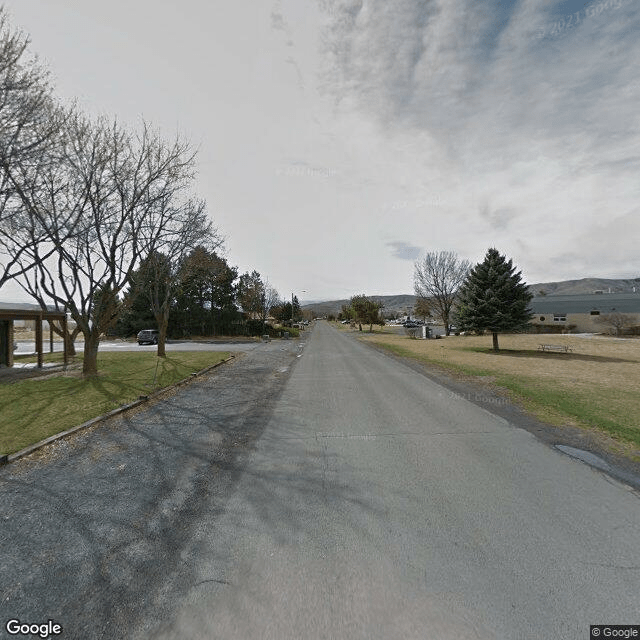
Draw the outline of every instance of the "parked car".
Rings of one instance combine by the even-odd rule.
[[[141,330],[137,335],[137,340],[139,345],[148,344],[158,344],[159,330],[147,329],[145,330]]]

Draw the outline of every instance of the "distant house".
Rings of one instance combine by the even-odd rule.
[[[636,326],[640,332],[640,293],[610,293],[598,292],[593,294],[571,295],[551,295],[534,297],[530,304],[534,316],[531,322],[533,330],[540,333],[549,332],[607,332],[610,327],[603,321],[603,317],[615,313],[625,314],[632,317],[631,326]]]

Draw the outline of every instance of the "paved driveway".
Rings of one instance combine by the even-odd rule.
[[[226,342],[218,341],[207,341],[173,340],[166,343],[166,351],[240,351],[244,352],[252,350],[259,345],[260,341],[233,339]],[[99,351],[155,351],[158,347],[154,345],[139,345],[135,342],[125,341],[104,340],[100,344]],[[18,341],[18,348],[14,353],[19,354],[34,353],[34,341]],[[54,342],[54,352],[62,352],[62,342]],[[83,341],[75,342],[76,352],[83,352]],[[44,352],[49,353],[49,343],[45,340],[44,347]]]

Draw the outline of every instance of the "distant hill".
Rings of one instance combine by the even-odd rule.
[[[541,295],[540,292],[544,290],[544,295],[570,295],[591,294],[597,291],[601,291],[615,293],[632,293],[635,286],[635,291],[640,291],[640,278],[631,279],[582,278],[584,279],[532,284],[528,286],[534,295]]]
[[[529,287],[532,293],[537,296],[544,290],[544,295],[574,295],[589,294],[599,291],[615,293],[632,293],[633,291],[640,292],[640,278],[628,279],[583,278],[575,280],[530,284]],[[415,295],[400,294],[396,295],[378,296],[372,295],[371,298],[382,301],[384,305],[384,312],[400,314],[412,313],[416,299]],[[314,311],[315,317],[339,313],[343,305],[349,304],[349,299],[339,299],[341,300],[321,301],[303,304],[301,309]],[[26,303],[13,304],[0,302],[0,309],[12,307],[39,309],[39,305]]]
[[[0,309],[8,309],[31,310],[40,310],[41,308],[39,304],[20,302],[13,303],[11,302],[0,302]]]
[[[384,312],[403,313],[411,312],[415,304],[415,295],[399,295],[381,296],[371,295],[370,298],[383,302],[384,306]],[[316,316],[322,316],[330,314],[336,314],[340,312],[343,305],[349,304],[349,299],[343,299],[341,300],[325,301],[302,305],[302,310],[313,310]]]
[[[635,290],[640,292],[640,278],[628,279],[582,278],[584,279],[531,284],[529,288],[534,295],[541,295],[540,291],[544,291],[544,295],[572,295],[589,294],[600,291],[615,293],[631,293]],[[412,311],[415,304],[416,297],[412,295],[402,295],[378,296],[372,295],[371,298],[382,301],[384,305],[384,311],[402,314]],[[348,304],[348,299],[316,302],[302,305],[302,309],[313,310],[316,316],[323,316],[331,313],[335,314],[339,313],[343,305]]]

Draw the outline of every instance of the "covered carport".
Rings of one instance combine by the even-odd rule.
[[[0,308],[0,367],[12,367],[14,363],[13,353],[14,335],[14,321],[19,320],[35,321],[35,350],[37,354],[37,368],[43,368],[43,322],[47,321],[49,325],[49,334],[50,350],[53,351],[53,330],[50,325],[54,321],[60,322],[63,332],[67,331],[67,320],[66,313],[60,311],[46,310],[29,305],[11,305],[3,304]],[[68,362],[68,354],[66,344],[63,346],[63,359],[65,367]]]

